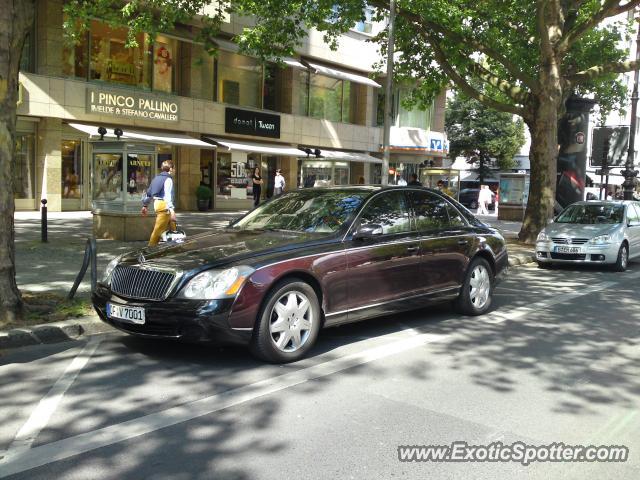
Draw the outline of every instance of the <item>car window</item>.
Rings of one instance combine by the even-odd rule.
[[[429,192],[417,192],[412,192],[412,197],[413,205],[416,216],[416,229],[420,231],[435,230],[448,227],[450,224],[448,209],[448,202],[442,198]]]
[[[400,233],[410,231],[410,219],[405,194],[401,191],[392,191],[383,193],[375,197],[365,206],[360,218],[360,225],[373,224],[377,224],[381,226],[384,234]]]
[[[631,222],[635,222],[640,221],[640,214],[638,210],[638,205],[636,204],[630,204],[628,205],[627,214],[627,221]]]
[[[566,208],[556,219],[556,223],[585,224],[617,224],[623,222],[624,206],[620,204],[606,204],[590,203],[588,204],[573,204]]]
[[[460,212],[454,207],[449,203],[447,203],[447,211],[449,215],[449,225],[455,227],[459,227],[467,225]]]

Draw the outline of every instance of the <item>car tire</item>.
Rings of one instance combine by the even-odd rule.
[[[296,361],[304,357],[314,344],[319,333],[321,321],[321,311],[316,291],[307,283],[298,279],[289,279],[279,283],[268,293],[258,316],[250,346],[251,352],[258,358],[273,363],[286,363]],[[306,301],[307,307],[302,306]]]
[[[627,244],[623,243],[620,247],[617,258],[616,262],[613,266],[612,269],[617,272],[624,272],[627,268],[629,257],[629,250]]]
[[[492,269],[487,260],[481,257],[475,257],[468,267],[462,287],[459,296],[454,302],[454,306],[455,310],[462,314],[472,316],[482,315],[489,310],[491,303],[494,284],[494,277]]]
[[[553,264],[549,262],[537,262],[538,268],[543,269],[551,269],[553,268]]]

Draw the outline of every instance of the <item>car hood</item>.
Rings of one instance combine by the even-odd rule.
[[[599,235],[610,234],[617,230],[620,226],[620,224],[579,224],[557,223],[549,224],[545,229],[548,236],[555,237],[589,238],[589,239]]]
[[[126,263],[133,262],[160,266],[174,269],[185,270],[199,269],[205,267],[215,267],[255,258],[267,254],[290,250],[326,240],[331,236],[326,234],[308,234],[300,232],[266,231],[236,231],[226,230],[213,233],[200,234],[192,237],[181,243],[175,243],[146,248],[137,252],[133,252],[122,259]]]

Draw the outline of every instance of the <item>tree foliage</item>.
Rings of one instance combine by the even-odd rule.
[[[459,94],[453,99],[448,101],[445,119],[445,126],[449,144],[449,153],[452,159],[462,156],[471,164],[476,166],[481,182],[489,173],[489,166],[495,164],[500,170],[508,170],[515,166],[514,157],[525,142],[524,133],[524,126],[521,119],[515,119],[511,113],[499,112],[482,104],[482,103],[463,94]]]

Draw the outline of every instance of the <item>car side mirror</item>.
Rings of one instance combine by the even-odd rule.
[[[377,224],[368,224],[360,226],[353,236],[353,240],[365,240],[370,239],[383,234],[383,229],[381,225]]]

